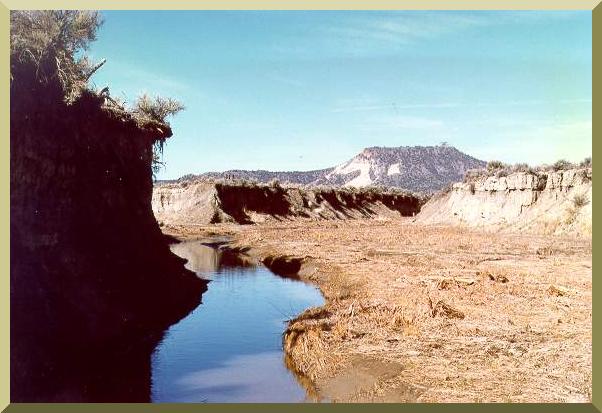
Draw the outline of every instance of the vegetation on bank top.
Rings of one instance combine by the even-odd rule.
[[[97,32],[103,23],[100,13],[96,11],[78,10],[11,10],[11,31],[10,35],[11,45],[11,87],[22,81],[34,81],[33,86],[51,87],[59,85],[66,103],[74,103],[86,90],[108,98],[107,100],[117,106],[123,106],[123,102],[109,97],[107,88],[97,92],[90,88],[89,80],[94,73],[104,65],[105,61],[93,62],[86,53],[91,43],[96,40]],[[181,103],[173,99],[158,96],[153,98],[145,94],[137,99],[129,109],[129,113],[140,123],[155,122],[168,124],[166,119],[185,108]],[[27,74],[33,78],[26,78]]]
[[[97,32],[103,22],[99,11],[75,10],[15,10],[10,13],[10,58],[11,76],[10,81],[11,91],[26,91],[38,98],[46,96],[52,99],[58,98],[69,104],[75,103],[83,94],[88,93],[104,98],[105,108],[130,117],[141,127],[157,124],[168,126],[167,118],[176,114],[185,107],[175,99],[159,97],[151,97],[145,94],[139,97],[131,106],[127,107],[124,102],[109,96],[108,87],[98,91],[93,89],[89,83],[91,76],[105,64],[106,60],[94,63],[86,53],[91,43],[96,40]],[[160,158],[165,137],[158,137],[154,147],[153,166],[154,170],[161,165]]]
[[[304,191],[327,192],[331,192],[335,191],[340,193],[355,194],[377,194],[413,197],[426,201],[430,195],[417,192],[413,192],[396,187],[391,187],[379,185],[374,185],[363,187],[347,187],[332,185],[310,185],[287,183],[282,183],[276,179],[274,179],[268,183],[263,183],[256,180],[248,179],[233,179],[202,177],[196,177],[192,178],[187,176],[173,181],[162,181],[157,184],[162,185],[177,185],[185,188],[191,185],[199,183],[204,183],[216,185],[226,185],[235,187],[256,188],[268,188],[276,191],[293,189]]]
[[[479,178],[491,176],[504,177],[514,173],[522,172],[534,175],[541,175],[553,172],[575,169],[583,169],[592,167],[592,157],[587,157],[579,163],[573,163],[563,159],[557,161],[552,164],[547,164],[536,166],[530,166],[526,163],[508,164],[495,160],[488,162],[485,168],[481,169],[475,169],[467,171],[464,178],[464,182],[473,182]]]
[[[89,48],[90,43],[96,39],[96,33],[102,22],[100,14],[94,11],[66,11],[56,10],[32,11],[19,10],[11,11],[10,18],[11,88],[21,81],[27,82],[38,91],[42,88],[36,86],[46,87],[59,86],[64,95],[65,100],[70,103],[76,100],[87,87],[88,80],[95,70],[95,66],[84,52]]]

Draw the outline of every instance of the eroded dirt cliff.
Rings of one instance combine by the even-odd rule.
[[[367,189],[299,188],[301,187],[229,182],[215,182],[202,180],[193,183],[185,182],[157,185],[153,192],[152,204],[155,215],[162,224],[192,225],[228,222],[243,224],[257,223],[273,220],[279,221],[296,219],[319,220],[412,216],[418,212],[423,201],[420,197],[409,193],[378,191]]]
[[[66,104],[59,88],[52,84],[43,87],[14,72],[15,80],[11,85],[11,168],[11,401],[150,401],[150,354],[165,328],[180,318],[197,305],[206,284],[184,268],[183,260],[170,252],[151,210],[152,178],[151,164],[153,142],[172,136],[168,126],[157,124],[139,125],[126,113],[106,108],[104,98],[86,90],[74,104]]]
[[[426,224],[453,224],[486,229],[529,232],[551,234],[567,234],[591,236],[592,230],[592,168],[584,168],[534,174],[523,172],[514,173],[504,177],[484,176],[472,182],[454,184],[450,191],[434,196],[422,209],[415,222]]]

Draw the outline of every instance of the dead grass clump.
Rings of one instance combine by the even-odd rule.
[[[496,282],[505,283],[509,282],[509,280],[505,275],[501,274],[495,274],[489,273],[488,275],[489,279]]]
[[[559,252],[559,250],[551,246],[546,246],[542,247],[538,247],[535,254],[541,258],[551,256]]]
[[[332,338],[335,340],[347,341],[349,340],[358,339],[368,335],[368,331],[362,331],[354,327],[354,321],[353,317],[340,317],[337,322],[331,329]]]
[[[509,282],[509,279],[506,272],[502,270],[490,270],[486,271],[477,271],[477,275],[481,275],[486,277],[490,280],[496,282],[505,283]]]
[[[568,294],[568,290],[564,289],[566,288],[556,286],[554,285],[550,285],[550,286],[547,291],[548,291],[549,295],[556,296],[564,296]]]
[[[318,324],[310,324],[305,321],[294,321],[285,331],[283,337],[283,345],[285,354],[290,357],[291,363],[296,371],[314,380],[318,374],[324,369],[326,365],[333,365],[333,356],[326,351],[324,341],[322,325]]]
[[[578,208],[573,207],[569,207],[566,212],[567,212],[566,218],[565,218],[564,222],[566,225],[570,225],[574,223],[576,221],[579,210]]]
[[[432,301],[429,297],[429,306],[431,310],[431,316],[433,317],[440,316],[448,318],[452,318],[463,319],[465,318],[465,314],[461,311],[454,308],[442,300],[438,301],[434,306]]]
[[[428,257],[427,257],[420,255],[412,255],[408,257],[406,261],[406,265],[411,266],[419,266],[421,267],[427,265],[429,261]]]
[[[332,313],[324,307],[313,307],[306,310],[294,319],[296,321],[311,320],[318,320],[330,317]]]
[[[581,208],[589,203],[589,200],[586,194],[577,194],[573,197],[572,202],[574,207],[577,208]]]
[[[499,274],[492,279],[497,282],[505,283],[509,282],[509,280],[506,276]]]
[[[411,318],[407,318],[402,312],[395,315],[391,320],[391,325],[393,330],[399,330],[405,335],[411,336],[415,336],[419,335],[418,323],[415,316]]]
[[[437,283],[437,288],[441,290],[446,290],[450,289],[457,284],[453,281],[453,280],[445,278],[444,278]]]
[[[476,279],[469,277],[459,276],[461,277],[457,277],[451,276],[453,277],[431,277],[435,280],[438,280],[436,285],[438,290],[448,290],[454,287],[464,288],[475,284],[477,281]]]

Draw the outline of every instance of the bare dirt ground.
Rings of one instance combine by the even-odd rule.
[[[232,236],[234,246],[252,248],[246,253],[261,259],[270,256],[302,257],[301,278],[317,284],[326,298],[325,307],[309,310],[292,320],[285,334],[284,343],[289,365],[302,375],[307,388],[317,397],[333,401],[438,402],[591,402],[592,371],[592,240],[518,234],[494,234],[452,227],[429,227],[415,224],[409,219],[271,223],[244,225],[223,224],[193,227],[163,227],[166,233],[189,239],[224,234]]]

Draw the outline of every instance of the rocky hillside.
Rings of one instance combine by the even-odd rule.
[[[316,182],[320,184],[324,183],[337,185],[361,187],[371,185],[380,185],[403,188],[415,191],[434,192],[453,182],[461,179],[468,170],[485,167],[484,162],[463,153],[453,147],[447,146],[415,146],[394,148],[380,147],[368,148],[347,162],[337,166]]]
[[[492,230],[521,231],[551,234],[571,234],[591,237],[592,229],[592,168],[581,168],[561,171],[516,172],[503,177],[491,176],[482,176],[470,182],[454,184],[448,192],[433,196],[416,217],[416,222],[427,224],[455,224]]]
[[[327,185],[351,187],[362,187],[377,185],[431,193],[441,189],[450,183],[461,180],[467,170],[483,168],[486,163],[461,152],[454,147],[442,145],[436,146],[391,147],[375,147],[367,148],[348,161],[334,167],[320,170],[300,172],[282,172],[231,170],[224,172],[211,172],[196,176],[190,175],[181,178],[180,181],[188,181],[200,178],[244,179],[265,183],[276,180],[282,183],[300,184],[313,186],[326,184]]]
[[[286,220],[299,219],[320,220],[411,216],[417,213],[423,200],[417,196],[399,191],[381,191],[354,189],[328,189],[324,188],[304,189],[297,187],[282,187],[278,185],[253,184],[246,182],[216,182],[205,180],[198,180],[194,182],[171,183],[155,186],[152,199],[152,205],[156,218],[161,224],[172,225],[192,225],[229,222],[244,224],[258,223],[268,220]]]

